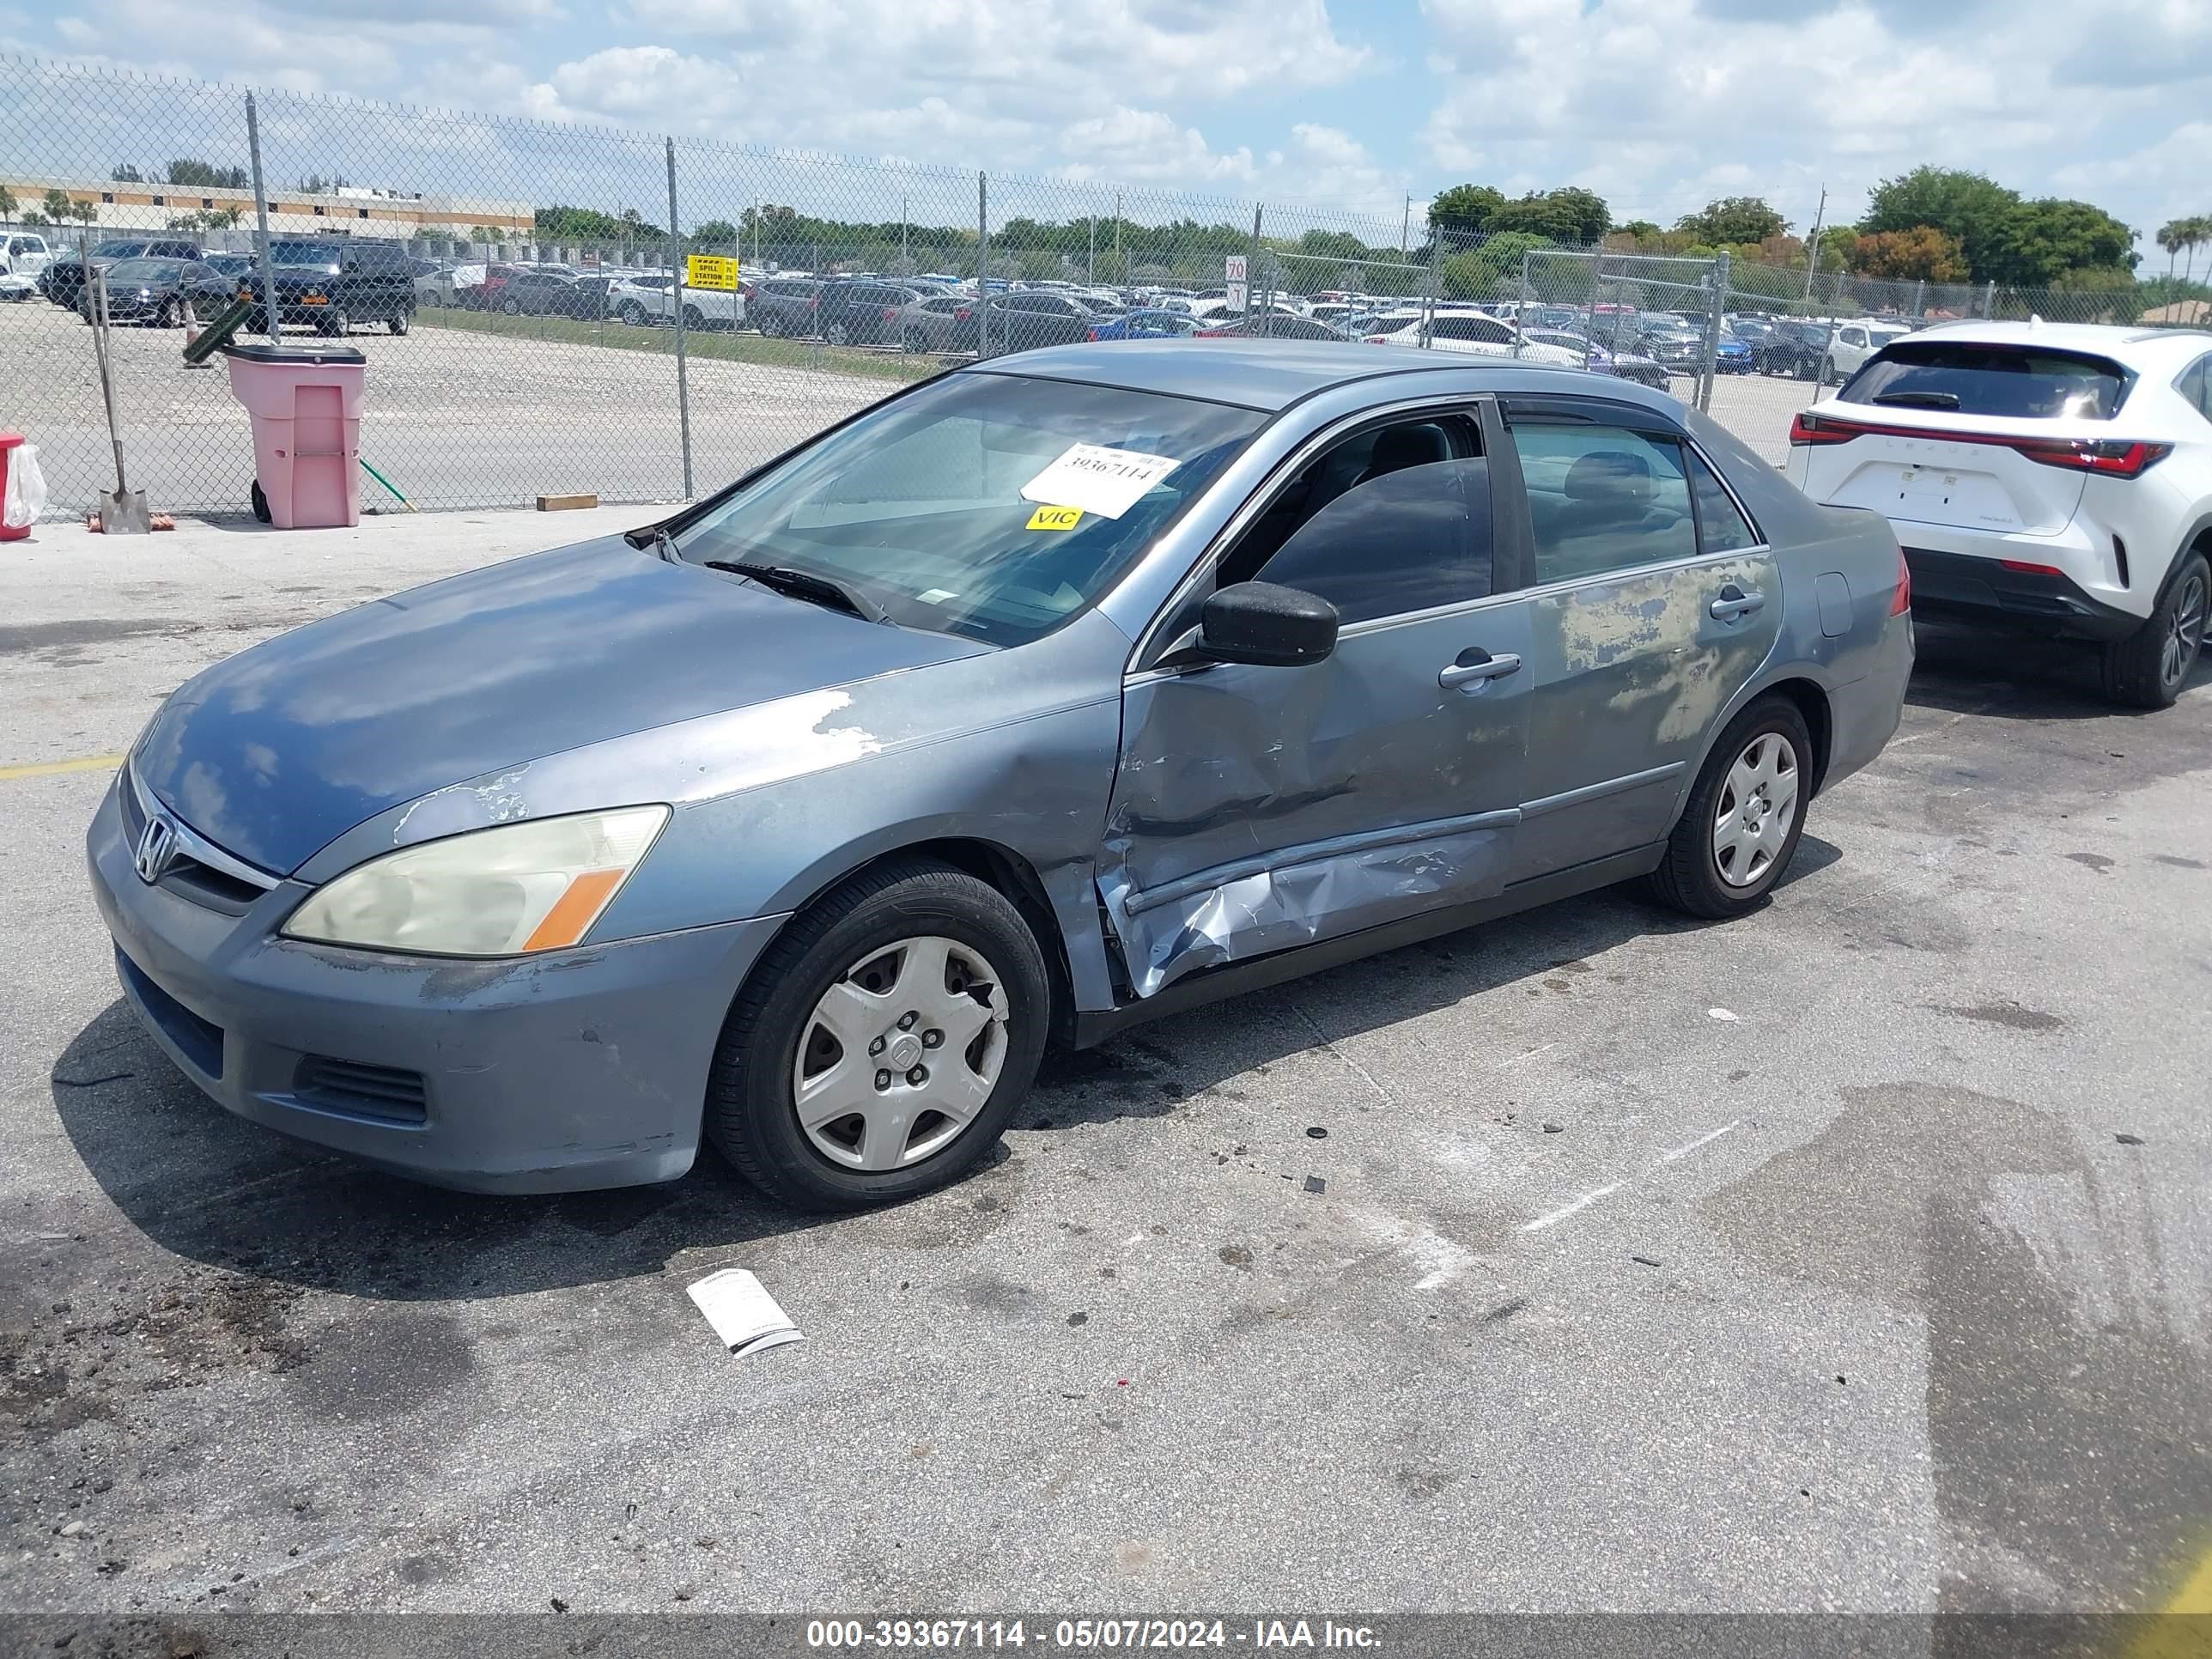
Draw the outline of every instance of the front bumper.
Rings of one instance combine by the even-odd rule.
[[[2037,635],[2101,641],[2120,639],[2142,627],[2145,619],[2113,605],[2057,570],[2008,569],[2001,558],[1940,550],[1907,544],[1903,550],[1911,576],[1914,608],[1929,621],[1947,621]],[[2019,538],[2022,562],[2045,564],[2064,550],[2047,538],[2031,542]]]
[[[480,961],[406,957],[283,940],[274,930],[309,889],[287,881],[234,914],[138,878],[130,856],[118,790],[110,788],[87,836],[94,895],[114,941],[124,993],[149,1032],[187,1077],[232,1113],[409,1178],[469,1190],[509,1194],[581,1190],[672,1180],[688,1170],[696,1154],[710,1062],[731,999],[782,918],[733,922],[520,959]]]

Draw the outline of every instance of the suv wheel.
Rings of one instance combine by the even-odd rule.
[[[1025,921],[1001,893],[970,875],[931,860],[896,860],[849,883],[792,921],[757,966],[726,1019],[709,1081],[705,1127],[714,1145],[741,1173],[772,1196],[803,1210],[851,1209],[909,1198],[960,1179],[986,1157],[1032,1083],[1044,1046],[1051,998],[1043,957]]]
[[[849,331],[844,324],[834,322],[825,325],[823,331],[823,337],[825,343],[833,346],[844,346],[850,343]]]
[[[330,336],[344,336],[351,331],[352,320],[348,311],[342,306],[333,306],[320,318],[320,331]]]
[[[2166,708],[2176,701],[2201,651],[2205,635],[2209,605],[2212,606],[2212,571],[2203,553],[2193,550],[2185,555],[2150,617],[2135,633],[2102,647],[2101,678],[2106,696],[2124,705],[2145,709]]]
[[[409,313],[403,312],[392,316],[388,321],[389,331],[395,337],[407,335],[411,325],[411,319]]]
[[[1802,836],[1812,757],[1809,733],[1800,709],[1784,696],[1771,695],[1757,700],[1733,721],[1711,751],[1669,840],[1664,860],[1645,880],[1648,895],[1670,908],[1704,919],[1729,919],[1756,908],[1787,870]]]
[[[503,315],[514,316],[520,314],[521,307],[518,300],[509,297],[501,302],[498,308]]]
[[[646,321],[646,314],[641,306],[634,301],[625,300],[617,307],[617,316],[624,325],[634,327],[642,326]]]

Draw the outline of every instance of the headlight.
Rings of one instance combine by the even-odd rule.
[[[666,805],[656,805],[526,822],[471,832],[383,855],[343,874],[317,890],[294,914],[282,931],[293,938],[400,952],[480,957],[516,956],[574,945],[585,936],[657,837],[671,812]]]

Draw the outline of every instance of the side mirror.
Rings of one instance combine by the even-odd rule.
[[[1210,660],[1266,666],[1298,666],[1321,662],[1333,653],[1340,624],[1335,606],[1304,590],[1260,581],[1245,581],[1218,589],[1204,603],[1197,653]]]

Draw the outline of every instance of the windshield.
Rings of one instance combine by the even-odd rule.
[[[177,261],[141,258],[122,260],[109,268],[106,275],[110,283],[146,283],[174,281],[179,275],[181,267]]]
[[[1045,635],[1108,590],[1182,506],[1202,489],[1265,420],[1256,410],[1146,392],[991,374],[955,374],[898,398],[787,460],[678,535],[680,558],[775,566],[837,582],[866,598],[898,624],[1014,646]]]
[[[324,245],[310,243],[289,243],[278,241],[271,244],[270,255],[273,264],[281,267],[315,267],[328,270],[336,269],[337,259],[335,251]]]

